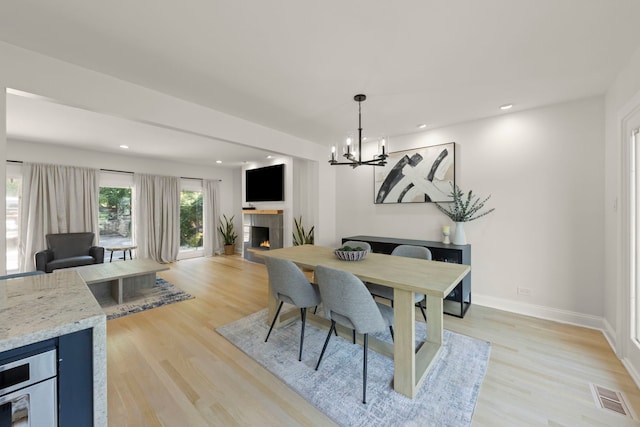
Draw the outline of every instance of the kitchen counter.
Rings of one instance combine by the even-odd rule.
[[[106,329],[106,316],[83,280],[77,272],[64,270],[51,274],[38,275],[4,280],[0,280],[0,353],[12,349],[83,330],[91,329],[93,350],[94,426],[107,426]]]

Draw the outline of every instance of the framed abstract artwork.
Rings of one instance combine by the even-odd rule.
[[[455,180],[455,143],[450,143],[390,153],[385,167],[378,166],[374,167],[374,204],[407,203],[444,202],[453,201],[450,196]]]

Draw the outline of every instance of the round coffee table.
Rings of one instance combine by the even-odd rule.
[[[123,258],[126,262],[126,257],[127,251],[129,252],[129,256],[132,261],[132,249],[136,249],[138,247],[134,245],[120,245],[122,246],[118,246],[106,247],[105,249],[112,252],[111,253],[110,258],[110,262],[112,262],[113,254],[114,251],[123,251]]]

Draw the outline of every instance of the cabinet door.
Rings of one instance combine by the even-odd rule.
[[[374,253],[391,254],[391,253],[396,246],[399,246],[396,244],[389,243],[375,242],[369,242]]]
[[[85,427],[93,425],[93,347],[92,339],[93,329],[86,329],[77,332],[65,335],[59,337],[58,392],[59,425],[67,427]]]
[[[435,261],[442,261],[451,263],[455,263],[462,264],[462,251],[456,250],[437,248],[430,248],[432,255],[432,259]]]

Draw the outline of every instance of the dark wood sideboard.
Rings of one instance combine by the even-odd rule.
[[[400,245],[410,245],[427,247],[431,251],[433,260],[460,264],[471,265],[471,245],[463,245],[445,244],[441,242],[420,240],[403,239],[358,235],[342,238],[343,243],[350,240],[366,242],[370,244],[373,252],[378,253],[391,254],[394,248]],[[463,318],[471,303],[471,272],[464,277],[464,278],[444,300],[443,313],[462,318]]]

